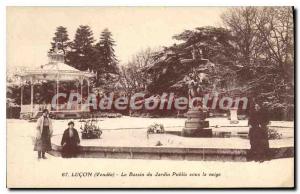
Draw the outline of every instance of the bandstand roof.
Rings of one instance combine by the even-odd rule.
[[[64,63],[58,62],[56,63],[50,63],[40,67],[40,68],[44,70],[57,71],[55,70],[62,71],[70,71],[79,72],[81,71]]]
[[[95,77],[95,73],[88,71],[81,71],[64,63],[64,53],[59,47],[58,42],[53,52],[49,53],[48,54],[49,61],[47,64],[39,66],[38,68],[23,71],[19,76],[24,80],[28,81],[33,80],[47,80],[64,81],[81,80],[86,79],[86,80],[90,78]]]
[[[21,76],[23,80],[31,80],[32,78],[35,80],[51,80],[68,81],[84,79],[88,79],[93,77],[96,75],[92,72],[88,71],[81,71],[62,62],[51,62],[47,64],[46,64],[34,69],[24,71],[24,72],[20,74],[20,78]]]

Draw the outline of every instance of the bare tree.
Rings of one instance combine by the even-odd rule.
[[[227,12],[223,13],[221,17],[226,27],[230,29],[235,39],[234,40],[235,45],[237,48],[237,58],[238,62],[242,65],[252,65],[255,63],[258,56],[260,52],[260,40],[258,36],[259,31],[256,26],[258,12],[258,8],[254,7],[242,7],[240,8],[229,8]]]
[[[121,67],[121,72],[120,83],[125,90],[129,93],[141,91],[145,90],[148,84],[149,78],[148,76],[143,70],[149,66],[153,64],[153,58],[152,56],[154,52],[152,49],[148,48],[144,50],[142,50],[132,57],[132,58],[126,65]]]
[[[291,7],[270,7],[261,9],[257,24],[257,28],[259,32],[260,37],[266,44],[266,56],[270,58],[273,64],[277,65],[279,71],[287,82],[293,81],[293,69],[294,47],[294,39],[293,28],[294,30],[293,21],[293,11]]]
[[[242,81],[243,79],[250,92],[255,98],[260,99],[268,103],[271,109],[279,109],[283,110],[285,115],[293,109],[293,96],[294,80],[293,76],[294,64],[294,44],[293,7],[243,7],[241,8],[232,8],[225,12],[222,16],[224,23],[231,31],[234,37],[233,41],[235,42],[237,53],[237,57],[236,61],[243,66],[242,71],[239,72]],[[287,117],[293,117],[291,115]]]

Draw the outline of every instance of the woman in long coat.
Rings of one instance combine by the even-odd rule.
[[[252,109],[250,113],[248,122],[249,126],[249,136],[251,148],[250,151],[250,157],[256,161],[260,161],[261,162],[269,158],[269,151],[268,132],[268,128],[267,126],[269,122],[269,120],[267,112],[261,108],[259,104],[255,104],[254,108]]]
[[[77,131],[74,127],[74,122],[72,121],[71,120],[68,124],[68,128],[64,131],[63,136],[61,141],[62,149],[62,157],[66,158],[70,158],[75,157],[78,153],[79,149],[80,139]]]
[[[49,111],[46,109],[43,110],[43,115],[37,120],[36,135],[35,140],[34,151],[37,151],[38,153],[38,159],[42,159],[40,158],[47,159],[44,153],[51,150],[51,138],[53,131],[51,118],[50,120],[49,115]]]

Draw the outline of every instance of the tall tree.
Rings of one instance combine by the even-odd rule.
[[[249,94],[256,99],[264,102],[274,113],[277,109],[282,115],[275,119],[283,119],[292,118],[293,106],[293,83],[294,55],[293,9],[290,7],[270,7],[266,8],[256,7],[249,7],[245,8],[233,8],[224,13],[222,17],[224,22],[235,37],[234,41],[236,45],[238,56],[237,61],[242,64],[243,68],[238,74],[240,78],[247,85]]]
[[[262,8],[258,19],[257,26],[261,38],[265,43],[265,49],[263,53],[265,58],[266,64],[262,70],[261,78],[265,80],[262,85],[267,89],[260,98],[267,99],[269,109],[280,109],[282,113],[282,118],[287,119],[292,119],[294,110],[294,35],[293,12],[293,7],[270,7],[268,8]],[[258,82],[255,82],[258,89],[259,87]],[[266,86],[266,82],[271,86],[267,87]]]
[[[273,7],[271,8],[263,8],[260,13],[260,16],[257,23],[257,28],[259,32],[260,36],[265,43],[266,52],[264,52],[264,55],[269,57],[269,58],[273,63],[277,64],[278,68],[286,82],[293,82],[293,73],[294,65],[293,67],[294,51],[294,34],[293,15],[293,11],[291,7]]]
[[[231,73],[232,69],[235,69],[237,65],[234,63],[235,53],[234,47],[231,43],[232,37],[229,30],[222,28],[207,26],[205,27],[199,27],[193,30],[187,30],[173,37],[174,38],[181,41],[182,43],[178,45],[174,45],[154,54],[153,56],[155,60],[154,65],[145,70],[152,76],[149,76],[153,78],[148,88],[150,92],[175,91],[182,94],[186,94],[187,88],[184,81],[185,77],[195,70],[207,71],[211,82],[214,84],[215,80],[222,79],[222,84],[218,84],[225,87],[229,85],[227,82],[233,80]],[[195,65],[186,65],[182,63],[182,59],[193,59],[192,52],[193,49],[201,49],[203,58],[208,59],[215,64],[209,63],[206,64],[202,63]],[[213,84],[209,85],[207,89],[211,89]],[[230,72],[230,76],[226,75]]]
[[[173,36],[174,39],[182,41],[184,43],[178,46],[182,49],[182,51],[186,50],[188,54],[192,54],[188,48],[193,46],[202,50],[203,57],[210,60],[211,62],[218,63],[222,63],[225,61],[232,61],[235,57],[235,52],[234,47],[232,43],[233,36],[231,34],[227,29],[219,27],[206,26],[204,27],[198,27],[194,30],[187,30],[177,35]]]
[[[244,67],[243,74],[241,74],[241,81],[244,81],[246,83],[250,80],[255,76],[255,72],[254,72],[252,67],[256,65],[263,48],[261,40],[259,37],[259,32],[256,26],[257,18],[259,14],[258,8],[254,7],[242,7],[240,8],[229,8],[221,17],[225,25],[231,32],[234,38],[233,43],[235,44],[236,52],[236,62]]]
[[[113,85],[115,84],[113,84],[117,79],[119,72],[118,65],[117,67],[118,60],[116,59],[115,52],[113,47],[115,46],[115,42],[112,37],[112,33],[107,29],[104,29],[101,34],[99,42],[94,46],[94,50],[93,54],[94,62],[92,67],[91,68],[95,73],[96,71],[97,77],[95,83],[96,86]]]
[[[62,49],[65,55],[68,51],[70,46],[70,43],[68,35],[67,28],[62,26],[60,26],[56,28],[55,36],[52,38],[51,47],[49,51],[49,52],[53,52],[58,43],[60,47],[60,49]]]
[[[80,25],[76,32],[74,40],[71,44],[71,46],[72,50],[68,53],[66,59],[67,63],[76,68],[84,71],[93,67],[93,65],[95,58],[95,52],[93,46],[94,39],[93,37],[93,33],[89,26],[85,25]]]
[[[99,60],[100,60],[97,65],[94,69],[95,71],[101,74],[103,72],[113,73],[117,73],[118,71],[117,65],[118,61],[115,55],[115,51],[113,47],[115,46],[115,42],[112,37],[112,34],[107,28],[103,30],[100,36],[100,40],[99,41],[95,46],[99,53]]]

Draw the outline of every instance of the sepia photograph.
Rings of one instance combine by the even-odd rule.
[[[89,6],[85,7],[51,6],[6,6],[6,186],[11,189],[16,188],[204,188],[208,189],[223,188],[243,189],[250,188],[295,188],[295,73],[295,11],[293,6],[243,6],[221,7],[182,6],[172,7],[165,6],[151,7],[142,6],[130,7],[115,6],[111,7]]]

